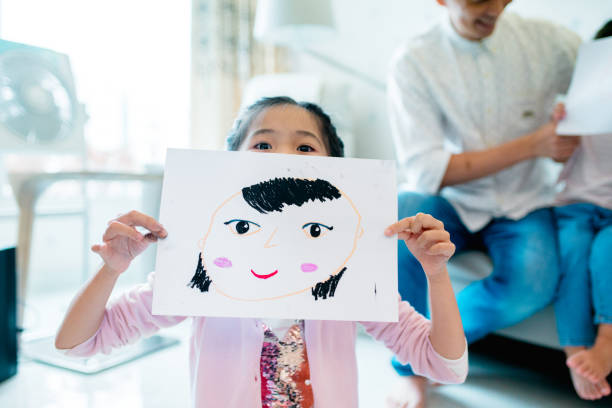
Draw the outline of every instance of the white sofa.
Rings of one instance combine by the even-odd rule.
[[[554,312],[551,304],[544,309],[527,319],[513,326],[498,331],[497,334],[542,346],[559,349],[561,348],[558,341]],[[486,254],[476,251],[469,251],[455,256],[449,264],[449,272],[455,291],[457,292],[471,282],[475,280],[484,278],[491,273],[492,267],[491,261]]]

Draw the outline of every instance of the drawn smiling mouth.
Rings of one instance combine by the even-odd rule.
[[[267,279],[277,274],[278,272],[278,270],[276,270],[273,272],[269,274],[262,275],[255,273],[251,268],[251,273],[256,277],[262,279]]]

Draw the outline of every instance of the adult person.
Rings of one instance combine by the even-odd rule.
[[[552,301],[559,272],[553,213],[549,207],[554,199],[557,170],[552,161],[566,161],[579,143],[579,137],[557,135],[551,113],[556,95],[567,92],[581,38],[569,30],[546,21],[525,19],[504,11],[510,0],[436,0],[447,11],[441,22],[398,49],[392,61],[388,85],[390,121],[398,158],[408,191],[399,195],[399,217],[420,212],[429,213],[443,222],[459,252],[471,249],[483,249],[492,258],[493,268],[491,275],[466,287],[457,297],[467,340],[472,342],[494,331],[521,321]],[[422,313],[427,314],[427,284],[415,259],[400,246],[399,253],[399,286],[401,295]],[[425,407],[426,382],[409,368],[394,361],[393,365],[402,378],[389,398],[389,405],[396,407]]]

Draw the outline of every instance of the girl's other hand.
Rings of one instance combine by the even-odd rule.
[[[146,249],[150,243],[157,241],[158,237],[164,239],[167,235],[166,229],[153,218],[137,211],[130,211],[130,212],[110,221],[104,234],[102,244],[96,244],[91,247],[92,251],[100,255],[107,267],[118,275],[124,272],[128,267],[133,259]],[[143,227],[150,232],[143,235],[135,227]]]
[[[446,270],[446,264],[449,259],[455,252],[455,246],[450,240],[450,234],[445,230],[442,222],[427,214],[419,213],[414,216],[405,218],[389,226],[385,231],[385,235],[390,236],[397,234],[398,239],[403,239],[406,245],[411,252],[421,264],[428,277],[434,276]]]

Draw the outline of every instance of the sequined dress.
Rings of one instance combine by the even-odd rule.
[[[264,339],[260,361],[262,408],[312,408],[314,404],[310,378],[310,372],[304,338],[304,321],[300,320],[290,327],[281,341],[269,328],[265,326]]]

